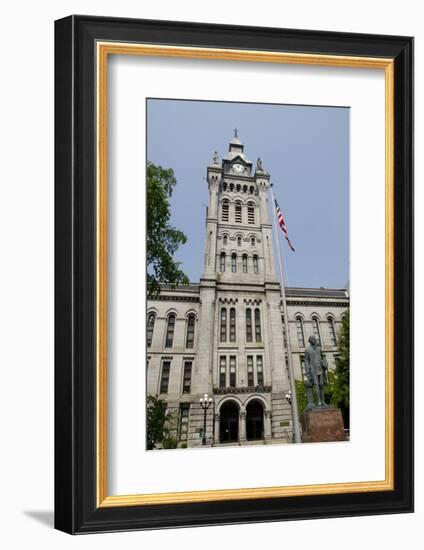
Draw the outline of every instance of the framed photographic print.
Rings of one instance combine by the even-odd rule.
[[[413,172],[412,109],[413,38],[80,16],[72,16],[55,22],[55,236],[56,319],[55,332],[55,525],[60,530],[79,533],[405,512],[413,510]]]

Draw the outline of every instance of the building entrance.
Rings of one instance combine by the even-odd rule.
[[[237,442],[239,438],[239,409],[236,403],[232,401],[224,404],[223,405],[220,410],[220,443],[224,443]]]
[[[259,440],[264,439],[264,414],[263,407],[260,401],[254,400],[249,403],[246,408],[246,434],[247,440]]]

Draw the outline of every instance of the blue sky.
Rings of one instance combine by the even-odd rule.
[[[211,162],[214,151],[218,151],[220,158],[225,155],[235,127],[239,129],[239,137],[244,145],[244,152],[253,163],[260,156],[274,186],[274,192],[284,215],[289,236],[296,249],[291,253],[285,241],[281,240],[286,286],[344,288],[349,279],[349,109],[345,107],[330,107],[149,99],[147,111],[147,160],[174,170],[178,182],[171,203],[172,223],[188,236],[187,244],[181,247],[175,256],[192,282],[198,281],[202,273],[205,226],[205,209],[208,198],[205,167]]]

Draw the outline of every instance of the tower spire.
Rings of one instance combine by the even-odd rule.
[[[233,130],[234,134],[229,143],[230,147],[230,152],[235,146],[236,150],[242,151],[244,147],[239,137],[239,130],[236,126]]]

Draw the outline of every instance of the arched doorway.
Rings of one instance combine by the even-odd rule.
[[[262,403],[258,400],[254,400],[249,402],[246,408],[246,436],[247,440],[259,440],[264,439],[264,412]]]
[[[237,404],[233,401],[228,401],[221,406],[220,413],[220,443],[226,443],[237,442],[239,438],[239,409]]]

